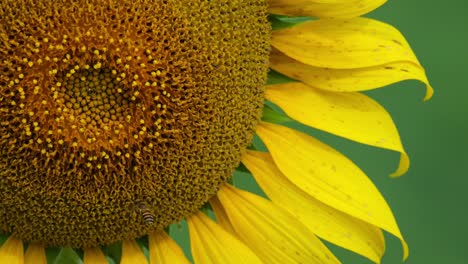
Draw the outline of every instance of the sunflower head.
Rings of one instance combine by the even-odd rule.
[[[270,26],[267,19],[266,1],[174,1],[83,1],[21,1],[5,0],[0,5],[0,229],[27,241],[39,241],[49,245],[67,245],[77,247],[89,247],[144,235],[150,230],[161,229],[189,215],[202,206],[231,175],[239,163],[241,154],[249,143],[261,114],[268,59]]]
[[[385,250],[384,229],[401,240],[404,258],[408,257],[408,248],[390,208],[374,184],[357,165],[336,150],[312,136],[288,127],[284,122],[296,122],[360,143],[401,153],[400,166],[394,175],[401,175],[409,168],[409,160],[392,119],[383,107],[362,92],[404,80],[415,79],[427,84],[426,100],[433,94],[423,68],[401,33],[390,25],[360,16],[376,8],[386,1],[358,0],[105,0],[2,0],[0,4],[0,244],[0,263],[47,263],[46,250],[58,245],[60,252],[54,263],[68,262],[72,258],[80,262],[105,264],[111,259],[116,263],[190,263],[171,236],[170,225],[184,219],[188,225],[192,255],[195,263],[211,264],[266,263],[340,263],[321,239],[362,255],[375,263],[380,263]],[[263,190],[263,197],[240,189],[240,182],[249,177]],[[244,176],[228,182],[235,169]],[[249,147],[255,133],[262,144],[256,141]]]

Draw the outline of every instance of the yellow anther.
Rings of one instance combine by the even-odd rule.
[[[57,141],[59,142],[58,143],[61,145],[65,142],[61,139]]]
[[[99,61],[98,63],[94,64],[93,68],[96,69],[100,69],[102,65]]]

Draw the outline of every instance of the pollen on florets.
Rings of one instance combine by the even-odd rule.
[[[161,229],[199,209],[231,175],[252,137],[261,113],[269,50],[269,24],[267,18],[267,1],[184,0],[151,1],[45,0],[2,0],[0,4],[0,231],[13,233],[21,239],[53,245],[88,247],[141,236],[151,229]],[[137,203],[144,204],[155,218],[150,226],[141,218]]]

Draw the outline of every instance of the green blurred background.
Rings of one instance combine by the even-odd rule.
[[[411,158],[412,164],[410,171],[400,179],[392,180],[384,176],[395,168],[398,155],[390,153],[352,146],[346,147],[346,151],[370,176],[382,192],[393,209],[402,230],[410,246],[409,264],[468,264],[468,212],[467,208],[468,198],[468,91],[467,87],[468,69],[468,1],[462,0],[429,1],[425,0],[390,0],[387,4],[370,15],[395,26],[405,35],[425,68],[430,81],[436,93],[430,102],[420,103],[424,93],[423,85],[413,81],[401,83],[369,93],[383,104],[392,115],[400,131],[403,142]],[[401,251],[398,241],[388,236],[388,249],[383,264],[400,263]],[[355,258],[348,257],[344,263],[368,263]]]
[[[466,82],[468,75],[468,0],[429,1],[425,0],[390,0],[385,5],[368,16],[394,25],[405,35],[426,70],[430,81],[435,90],[435,94],[431,101],[424,103],[420,102],[424,95],[424,85],[415,81],[404,82],[367,93],[382,103],[392,115],[400,131],[403,142],[411,158],[412,164],[410,171],[400,179],[390,179],[386,176],[396,168],[398,158],[397,154],[356,145],[342,140],[333,140],[334,145],[345,153],[366,171],[380,189],[392,208],[402,231],[410,246],[409,264],[468,264],[468,212],[467,207],[468,197],[468,91]],[[382,264],[401,263],[401,248],[397,239],[387,235],[387,251]],[[339,251],[343,263],[371,263],[358,257]]]
[[[385,5],[367,16],[375,18],[393,25],[405,35],[426,70],[430,81],[435,90],[435,96],[428,102],[422,103],[426,87],[417,81],[408,81],[366,93],[383,104],[392,115],[399,129],[403,142],[412,162],[410,171],[399,179],[391,179],[387,176],[397,168],[399,154],[354,143],[299,125],[292,125],[296,128],[314,135],[338,149],[348,156],[364,170],[379,188],[392,208],[410,248],[410,256],[406,263],[411,264],[468,264],[468,212],[466,204],[468,200],[468,88],[464,81],[468,79],[468,0],[429,1],[425,0],[389,0]],[[398,239],[386,234],[387,249],[382,264],[402,263],[402,251]],[[344,264],[367,264],[371,262],[357,255],[329,245]],[[171,228],[171,233],[187,252],[189,246],[185,223],[181,228]],[[258,189],[251,183],[245,183],[240,186],[254,191]]]

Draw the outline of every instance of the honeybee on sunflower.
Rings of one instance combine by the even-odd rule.
[[[433,93],[423,68],[401,33],[390,25],[360,16],[380,6],[385,0],[163,0],[104,0],[2,0],[0,4],[0,226],[1,236],[0,263],[51,263],[57,260],[51,252],[86,263],[190,263],[183,251],[166,231],[168,226],[185,218],[189,228],[191,254],[195,263],[340,263],[319,238],[330,242],[379,263],[385,248],[382,230],[387,231],[401,240],[406,259],[408,248],[389,207],[370,179],[350,160],[323,142],[283,124],[284,120],[295,121],[360,143],[400,152],[400,164],[394,176],[402,175],[409,168],[409,160],[392,119],[382,106],[361,92],[408,79],[419,80],[427,85],[426,100]],[[268,198],[241,189],[230,180],[236,170],[254,178]],[[257,135],[266,148],[252,148],[253,135]]]

